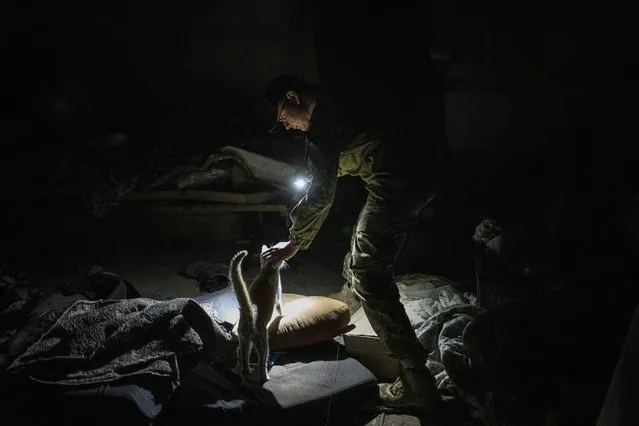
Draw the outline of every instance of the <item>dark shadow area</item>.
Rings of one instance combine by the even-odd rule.
[[[204,166],[221,147],[235,147],[281,162],[276,171],[291,167],[296,176],[306,170],[304,136],[299,133],[267,133],[275,118],[266,115],[262,97],[268,82],[278,74],[294,74],[326,89],[358,126],[389,136],[385,155],[398,154],[403,172],[422,188],[439,181],[437,194],[418,217],[397,261],[395,274],[419,273],[447,277],[474,296],[505,335],[482,335],[481,351],[495,357],[484,378],[503,395],[515,392],[519,400],[501,413],[513,424],[522,425],[517,415],[533,408],[561,413],[559,425],[595,424],[638,297],[639,182],[634,151],[633,80],[630,75],[631,15],[624,4],[585,4],[446,1],[378,3],[360,1],[150,2],[64,0],[57,2],[12,2],[0,16],[4,66],[2,132],[0,148],[0,273],[3,294],[30,307],[32,294],[65,288],[93,265],[101,265],[133,283],[112,293],[103,288],[75,286],[73,291],[90,299],[147,297],[160,300],[196,296],[226,286],[224,266],[234,252],[287,239],[290,210],[304,195],[256,178],[230,160],[212,172]],[[328,295],[343,285],[342,265],[367,192],[359,178],[341,178],[329,216],[311,247],[291,260],[290,288],[301,294]],[[175,407],[162,421],[180,422],[191,416],[212,424],[211,412],[238,410],[231,422],[248,421],[244,405],[220,407],[205,385],[190,377],[191,392],[176,392]],[[77,416],[85,423],[144,421],[128,400],[120,412],[94,395],[96,407]],[[49,417],[38,401],[47,398],[47,386],[37,387],[22,408]],[[184,275],[185,268],[200,260],[217,265],[215,273]],[[48,402],[70,413],[85,403],[59,395]],[[186,175],[206,170],[209,186],[180,186]],[[455,424],[456,402],[448,405],[442,419],[423,419],[422,424]],[[326,423],[327,407],[319,403],[314,413],[294,413]],[[331,361],[331,352],[309,348],[312,361]],[[501,312],[499,302],[524,302],[525,308]],[[17,282],[31,290],[16,295],[9,292]],[[286,362],[304,362],[304,353],[297,351]],[[285,424],[258,416],[251,422]],[[353,411],[366,404],[357,399]],[[331,412],[330,425],[340,422]]]

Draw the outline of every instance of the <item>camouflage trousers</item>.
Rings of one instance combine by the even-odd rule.
[[[367,200],[360,213],[352,235],[350,249],[346,256],[342,273],[354,295],[360,301],[369,321],[390,355],[398,359],[403,368],[424,368],[426,357],[425,350],[418,340],[403,306],[400,301],[399,291],[394,278],[394,266],[410,230],[423,209],[430,203],[436,191],[436,185],[430,189],[410,187],[393,179],[391,175],[377,175],[365,181],[368,194]]]

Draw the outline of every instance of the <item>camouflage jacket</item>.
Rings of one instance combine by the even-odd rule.
[[[306,134],[306,161],[311,180],[307,192],[291,212],[292,225],[289,232],[289,239],[293,245],[302,250],[307,249],[317,234],[328,214],[333,203],[338,177],[346,175],[360,176],[364,179],[374,173],[383,150],[382,138],[380,134],[368,133],[357,131],[353,126],[342,121],[337,110],[328,98],[320,98],[313,113],[310,130]]]

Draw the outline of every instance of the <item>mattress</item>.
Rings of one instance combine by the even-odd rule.
[[[298,424],[311,425],[312,421],[322,424],[326,424],[326,417],[338,414],[344,419],[344,412],[354,412],[353,408],[377,397],[377,381],[373,373],[355,359],[347,355],[344,347],[333,340],[305,348],[274,354],[274,363],[269,371],[270,379],[263,387],[247,388],[241,385],[239,378],[235,373],[213,367],[203,363],[197,365],[176,394],[173,402],[182,407],[189,406],[188,411],[209,420],[215,418],[216,424],[234,423],[235,419],[244,421],[253,418],[263,424],[267,419],[273,424]],[[220,320],[233,323],[237,316],[238,305],[230,287],[195,298],[208,312],[211,308]]]
[[[158,389],[143,383],[131,383],[108,385],[56,392],[49,388],[32,387],[17,392],[29,398],[22,401],[4,399],[2,405],[10,404],[3,409],[12,411],[22,424],[41,425],[62,422],[67,425],[111,425],[121,423],[129,425],[160,425],[164,426],[183,425],[187,417],[190,425],[221,425],[248,424],[259,421],[259,425],[326,425],[328,418],[341,421],[361,415],[355,408],[374,404],[377,393],[376,379],[371,372],[356,360],[346,355],[342,347],[334,341],[317,346],[280,354],[270,370],[271,379],[263,386],[244,387],[235,373],[200,362],[183,377],[182,383],[171,396],[166,389]]]
[[[238,421],[247,422],[258,421],[262,424],[310,425],[315,424],[326,424],[327,418],[340,419],[358,414],[354,409],[375,401],[377,394],[376,377],[356,359],[346,356],[343,347],[334,342],[329,343],[281,354],[269,372],[271,380],[261,386],[257,385],[250,387],[242,386],[236,373],[215,368],[207,364],[201,363],[193,369],[161,415],[161,424],[177,424],[188,413],[190,421],[206,424],[233,424]]]
[[[27,395],[27,399],[3,398],[0,405],[10,405],[5,409],[20,413],[21,424],[37,425],[60,421],[68,425],[110,425],[124,422],[128,425],[183,425],[187,417],[190,425],[207,424],[221,425],[259,421],[259,425],[272,424],[327,424],[327,416],[336,421],[356,414],[354,409],[377,397],[376,379],[370,371],[355,359],[348,356],[343,347],[333,340],[318,345],[286,352],[272,354],[271,379],[263,386],[246,387],[241,384],[238,376],[233,372],[204,363],[182,362],[182,384],[173,392],[169,389],[158,389],[156,384],[133,381],[95,387],[56,389],[23,383],[14,387],[8,396]],[[229,312],[236,309],[223,291],[215,296],[209,294],[195,300],[208,302],[216,311]]]

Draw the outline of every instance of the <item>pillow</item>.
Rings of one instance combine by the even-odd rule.
[[[283,294],[282,308],[284,317],[280,318],[274,312],[274,318],[269,327],[269,338],[271,350],[276,351],[297,348],[332,339],[338,335],[348,331],[350,316],[348,305],[340,301],[328,297],[318,296],[303,296],[295,294]]]
[[[350,314],[347,304],[337,300],[321,296],[306,296],[284,293],[282,306],[284,317],[278,319],[276,311],[269,328],[270,350],[279,351],[302,347],[330,339],[349,330]],[[218,319],[235,325],[239,318],[239,311],[236,298],[231,288],[228,287],[222,290],[194,298],[210,314],[214,314]]]

